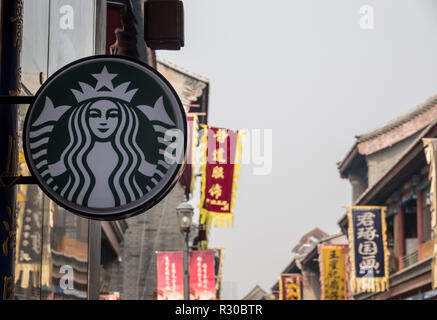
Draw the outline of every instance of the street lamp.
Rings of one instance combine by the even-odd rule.
[[[185,239],[184,262],[184,300],[190,300],[189,279],[189,235],[192,222],[192,218],[194,211],[194,209],[191,204],[185,202],[180,204],[176,209],[177,214],[179,219],[179,225],[181,233],[185,235]]]

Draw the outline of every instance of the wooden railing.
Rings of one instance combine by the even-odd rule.
[[[419,262],[419,255],[418,250],[415,251],[405,256],[401,257],[399,263],[400,261],[399,270],[400,270],[404,269],[417,262],[418,260]]]
[[[417,250],[405,256],[399,257],[399,271],[406,268],[419,261],[421,261],[431,256],[432,256],[433,252],[434,240],[430,240],[426,242],[419,245]]]

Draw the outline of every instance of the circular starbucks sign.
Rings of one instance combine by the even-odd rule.
[[[51,76],[38,91],[27,113],[23,132],[25,156],[30,170],[45,193],[59,205],[77,214],[94,219],[120,219],[143,212],[158,203],[173,187],[182,173],[186,150],[187,124],[185,112],[178,96],[165,78],[152,68],[135,60],[122,57],[105,55],[81,59],[64,67]]]

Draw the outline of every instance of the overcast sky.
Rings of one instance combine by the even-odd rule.
[[[237,284],[236,298],[240,299],[257,284],[267,291],[277,281],[279,274],[292,259],[291,250],[303,234],[317,226],[328,233],[338,232],[337,220],[346,212],[343,206],[351,204],[351,192],[348,181],[340,179],[336,163],[342,160],[355,141],[354,136],[368,131],[412,109],[437,92],[437,0],[300,0],[184,0],[185,14],[185,47],[178,51],[157,51],[159,56],[210,80],[209,125],[237,129],[273,129],[273,170],[268,176],[253,175],[253,165],[244,165],[241,172],[235,211],[235,227],[228,229],[212,228],[210,245],[226,247],[223,281]],[[360,29],[360,8],[363,4],[374,7],[374,30]],[[233,298],[233,293],[228,291],[223,298]]]

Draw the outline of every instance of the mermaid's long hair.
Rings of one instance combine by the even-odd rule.
[[[117,106],[119,113],[119,119],[117,127],[111,137],[111,143],[118,156],[118,162],[114,170],[110,175],[109,180],[109,185],[115,200],[115,206],[123,205],[133,201],[141,197],[145,193],[144,189],[139,186],[135,178],[142,161],[145,161],[145,156],[136,141],[138,132],[139,123],[138,114],[123,102],[114,101]],[[92,103],[88,102],[81,105],[71,113],[68,123],[68,133],[70,138],[70,142],[61,155],[61,159],[65,164],[67,171],[71,173],[67,182],[61,191],[61,195],[66,197],[69,201],[86,206],[96,181],[92,171],[87,164],[86,159],[93,147],[95,142],[95,138],[90,129],[87,119],[87,114]]]

